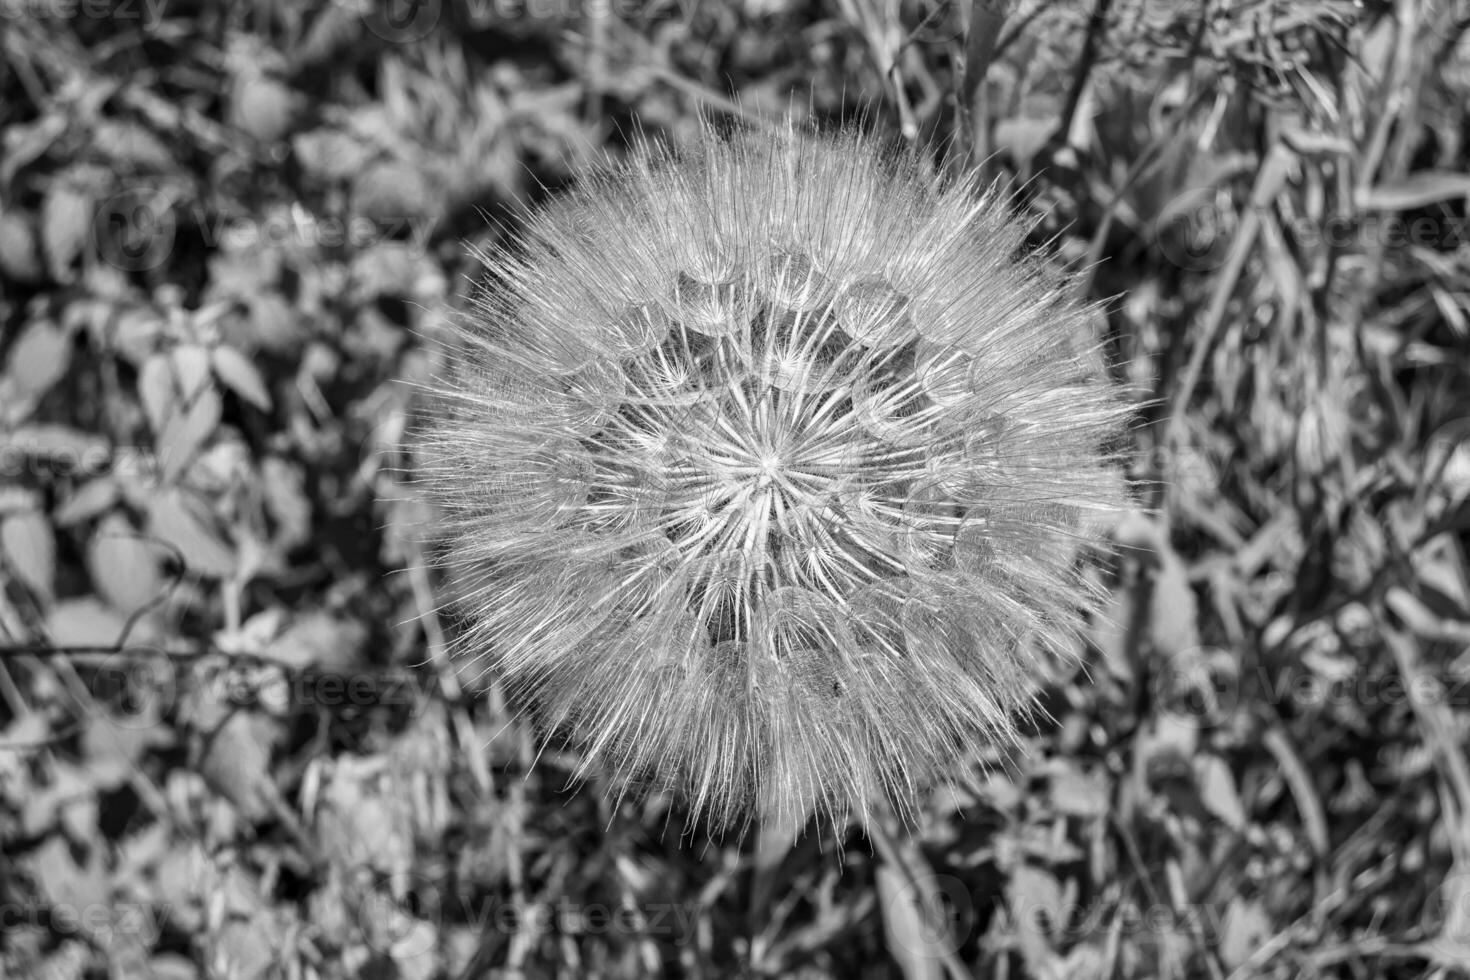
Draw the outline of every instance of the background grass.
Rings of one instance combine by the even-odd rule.
[[[978,2],[972,10],[927,0],[444,0],[393,11],[364,4],[0,1],[0,789],[0,977],[1028,977],[1410,977],[1459,975],[1470,960],[1470,595],[1464,553],[1470,518],[1469,10],[1464,2]],[[405,484],[412,383],[434,368],[422,345],[477,272],[465,248],[513,237],[519,214],[637,131],[687,138],[701,114],[766,126],[789,110],[826,123],[855,119],[930,151],[940,169],[975,160],[1016,196],[1086,296],[1112,300],[1099,324],[1121,377],[1147,392],[1130,445],[1141,510],[1119,523],[1111,615],[1079,652],[1087,668],[1056,679],[1022,757],[962,759],[960,789],[935,793],[913,838],[815,830],[789,852],[753,838],[709,841],[671,798],[605,805],[600,786],[567,787],[570,760],[537,744],[500,696],[464,697],[444,653],[447,632],[419,534],[433,519]]]

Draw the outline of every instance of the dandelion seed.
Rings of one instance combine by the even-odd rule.
[[[473,673],[495,670],[533,705],[548,731],[569,736],[581,747],[584,771],[611,771],[614,785],[674,788],[719,824],[764,811],[785,822],[818,809],[835,819],[883,799],[911,814],[916,795],[976,739],[1015,742],[1017,714],[1032,698],[1038,648],[1062,653],[1097,598],[1082,582],[1076,556],[1124,497],[1103,450],[1126,410],[1086,335],[1089,312],[1068,300],[1063,279],[1023,251],[1024,228],[968,182],[946,185],[860,136],[791,133],[714,137],[682,153],[645,149],[557,200],[529,221],[522,253],[488,258],[495,284],[459,332],[422,450],[424,479],[447,513],[447,563],[461,573],[466,626],[459,658]]]

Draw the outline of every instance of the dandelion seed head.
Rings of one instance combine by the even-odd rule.
[[[585,770],[611,772],[614,787],[667,786],[720,824],[763,810],[785,819],[819,810],[835,818],[885,797],[902,810],[974,740],[1015,741],[1015,716],[1033,697],[1036,649],[1065,652],[1097,598],[1078,575],[1077,556],[1123,503],[1123,488],[1103,450],[1126,411],[1089,336],[1090,311],[1068,300],[1064,279],[1024,250],[1025,230],[996,198],[963,181],[947,184],[859,135],[711,135],[679,153],[645,147],[531,216],[520,252],[485,256],[493,282],[454,337],[453,374],[442,380],[422,448],[424,478],[446,514],[446,562],[458,572],[466,623],[458,656],[471,674],[494,670],[525,696],[547,728],[578,743]]]

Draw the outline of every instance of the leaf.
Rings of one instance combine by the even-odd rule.
[[[360,251],[354,256],[350,270],[353,299],[360,303],[368,303],[380,296],[416,297],[433,291],[433,278],[442,275],[432,261],[426,258],[422,250],[406,242],[385,240]]]
[[[1159,564],[1155,577],[1151,603],[1152,635],[1155,651],[1166,657],[1197,646],[1200,642],[1197,624],[1197,603],[1184,563],[1165,541],[1157,552]]]
[[[1119,523],[1116,533],[1117,546],[1124,556],[1136,558],[1145,566],[1153,569],[1152,589],[1149,598],[1150,634],[1156,654],[1166,659],[1200,645],[1197,623],[1197,601],[1188,577],[1188,570],[1169,542],[1166,527],[1139,512],[1132,512]]]
[[[179,396],[185,402],[191,402],[208,387],[212,387],[211,380],[211,361],[209,349],[199,344],[179,344],[172,349],[170,357]]]
[[[167,321],[153,308],[142,306],[132,307],[119,311],[113,306],[109,314],[100,326],[94,322],[91,328],[95,343],[99,348],[116,351],[124,358],[136,366],[142,366],[152,354],[155,347],[168,331]]]
[[[931,911],[927,911],[919,890],[926,882],[922,880],[912,884],[900,873],[887,864],[879,864],[876,869],[876,882],[887,948],[906,980],[942,980],[944,973],[941,956],[955,947],[946,922],[936,922]]]
[[[1059,976],[1074,980],[1104,980],[1113,975],[1112,963],[1113,957],[1108,956],[1100,942],[1083,942],[1072,948],[1063,960]]]
[[[90,790],[84,771],[70,762],[58,760],[54,767],[49,767],[44,781],[31,787],[32,791],[23,802],[19,817],[19,828],[23,834],[29,836],[42,835],[58,825],[61,819],[61,811],[68,802],[88,796]]]
[[[323,842],[330,855],[348,866],[372,868],[382,874],[403,874],[411,867],[412,859],[408,846],[412,836],[408,826],[410,819],[402,800],[373,795],[349,800],[341,807],[336,800],[332,800],[332,820],[324,822]]]
[[[107,647],[116,644],[123,634],[126,623],[124,617],[98,599],[90,597],[58,601],[47,616],[47,634],[55,646],[84,646]]]
[[[1248,901],[1233,897],[1226,908],[1221,926],[1221,936],[1218,948],[1221,960],[1227,969],[1234,970],[1242,966],[1272,933],[1271,923],[1260,903],[1254,900]]]
[[[1140,644],[1127,642],[1135,635],[1129,628],[1137,601],[1134,590],[1120,589],[1113,590],[1102,609],[1087,626],[1088,636],[1101,655],[1102,660],[1111,675],[1120,682],[1131,687],[1136,681],[1139,671],[1136,659],[1140,653],[1136,648]]]
[[[42,204],[41,213],[41,231],[43,247],[52,277],[59,282],[70,282],[73,277],[71,265],[82,252],[91,230],[93,203],[90,195],[77,186],[67,183],[53,184]]]
[[[169,150],[155,134],[134,121],[103,118],[97,122],[92,133],[93,146],[113,163],[131,168],[143,167],[155,170],[168,170],[173,168],[174,160]]]
[[[85,482],[73,490],[53,512],[53,520],[58,527],[68,527],[91,519],[115,506],[121,498],[121,492],[116,481],[108,476]]]
[[[0,483],[0,518],[10,513],[37,510],[41,508],[42,498],[39,492],[14,483]]]
[[[203,575],[222,578],[232,575],[237,567],[233,550],[216,530],[207,506],[195,494],[175,486],[161,487],[150,503],[148,517],[149,533],[178,551],[188,569]]]
[[[210,976],[228,977],[232,980],[266,980],[279,974],[278,950],[282,941],[265,915],[247,918],[227,920],[217,931],[212,930],[207,955],[212,968]]]
[[[229,124],[243,130],[259,141],[269,143],[281,140],[288,136],[301,114],[302,96],[277,80],[258,71],[242,71],[233,81],[228,112]]]
[[[1454,616],[1456,609],[1462,611],[1470,608],[1470,576],[1464,551],[1457,536],[1443,532],[1415,550],[1414,571],[1426,594],[1444,597],[1446,601],[1440,615]]]
[[[391,225],[408,220],[436,219],[443,208],[442,195],[443,189],[435,185],[421,167],[398,161],[384,161],[371,164],[357,174],[352,193],[352,208],[354,213],[375,222]]]
[[[360,622],[318,610],[298,616],[285,631],[268,644],[262,652],[263,656],[297,670],[314,667],[330,671],[346,671],[362,663],[368,637],[367,628]]]
[[[1414,173],[1395,183],[1378,185],[1365,192],[1357,204],[1364,210],[1404,211],[1439,202],[1470,196],[1470,175],[1461,172],[1428,170]]]
[[[220,723],[208,726],[205,731],[205,749],[200,762],[200,771],[209,785],[235,805],[248,820],[257,820],[269,815],[276,789],[270,775],[273,720],[249,711],[229,711]]]
[[[41,263],[40,246],[31,218],[24,212],[12,210],[0,215],[0,272],[13,281],[28,284],[38,283],[46,273]]]
[[[331,129],[320,129],[298,135],[292,140],[294,153],[306,172],[319,179],[336,181],[350,178],[364,168],[376,153],[373,148],[350,134]]]
[[[293,64],[303,67],[327,65],[345,52],[355,51],[365,29],[364,19],[359,12],[333,4],[324,6],[292,53]]]
[[[1023,958],[1034,976],[1045,976],[1057,954],[1052,945],[1051,934],[1066,926],[1062,914],[1064,899],[1061,887],[1054,875],[1038,867],[1022,863],[1014,868],[1006,889],[1011,916],[1017,930]]]
[[[1158,526],[1143,511],[1131,511],[1120,520],[1116,532],[1116,539],[1120,549],[1139,553],[1139,557],[1149,556],[1158,549],[1161,537]]]
[[[166,483],[174,481],[192,460],[217,427],[223,411],[222,400],[212,380],[209,351],[200,345],[181,344],[168,353],[151,355],[140,369],[138,391],[155,436],[155,446]]]
[[[194,458],[203,445],[215,431],[222,416],[223,404],[219,393],[211,386],[200,393],[181,410],[170,415],[156,441],[156,447],[165,482],[173,482]]]
[[[157,600],[166,585],[159,571],[154,548],[135,530],[126,518],[114,513],[103,519],[94,531],[88,546],[87,565],[93,583],[98,593],[123,612],[131,613]]]
[[[162,747],[173,747],[177,741],[177,730],[171,725],[161,722],[156,710],[146,717],[134,713],[130,710],[120,717],[105,709],[90,713],[84,722],[81,743],[81,755],[93,785],[106,790],[114,789],[130,780],[137,766],[149,751]],[[152,703],[156,705],[161,698],[155,698]],[[170,686],[169,693],[176,689]]]
[[[1052,764],[1050,776],[1050,793],[1053,806],[1061,813],[1071,816],[1085,818],[1096,818],[1108,813],[1111,788],[1105,775],[1085,774],[1071,760],[1059,759]]]
[[[996,148],[1009,151],[1013,160],[1023,167],[1029,167],[1032,159],[1045,145],[1055,126],[1054,120],[1047,118],[1034,118],[1019,116],[998,120],[994,125],[994,138]]]
[[[1205,754],[1194,759],[1195,777],[1201,801],[1206,809],[1234,830],[1244,830],[1246,823],[1246,815],[1238,794],[1235,778],[1225,761],[1219,755]]]
[[[151,429],[155,435],[162,432],[177,396],[174,382],[171,362],[167,354],[159,352],[149,355],[140,367],[137,385],[138,393]]]
[[[70,333],[51,320],[41,319],[29,323],[11,347],[6,362],[6,374],[21,393],[38,398],[66,375],[71,359],[72,348]]]
[[[55,541],[50,523],[39,510],[26,510],[10,513],[0,520],[0,552],[13,572],[27,585],[43,605],[49,605],[54,596],[55,560]]]
[[[272,455],[261,460],[261,486],[266,510],[277,526],[273,542],[282,549],[291,549],[310,540],[312,508],[306,493],[304,473],[300,467],[278,456]]]
[[[1350,142],[1339,136],[1301,126],[1288,125],[1283,127],[1281,135],[1291,149],[1300,154],[1309,156],[1328,155],[1340,156],[1351,154],[1354,148]]]
[[[264,380],[258,370],[237,349],[220,344],[211,350],[210,355],[214,373],[224,385],[246,401],[263,411],[268,412],[271,408],[272,400]]]
[[[148,962],[146,974],[152,980],[199,980],[199,974],[192,960],[177,954],[165,953],[152,957]]]
[[[25,855],[24,862],[48,904],[82,910],[108,902],[110,896],[100,847],[94,846],[88,849],[88,859],[84,867],[79,867],[73,858],[69,844],[63,835],[53,834],[38,848]]]
[[[46,153],[56,141],[62,137],[70,127],[72,115],[66,108],[58,105],[39,119],[30,123],[11,123],[4,133],[3,151],[0,155],[0,185],[9,185],[12,179],[20,170]]]

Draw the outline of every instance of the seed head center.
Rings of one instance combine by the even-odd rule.
[[[769,451],[762,454],[757,460],[755,476],[756,488],[763,490],[769,488],[777,481],[783,468],[783,462],[777,453]]]

